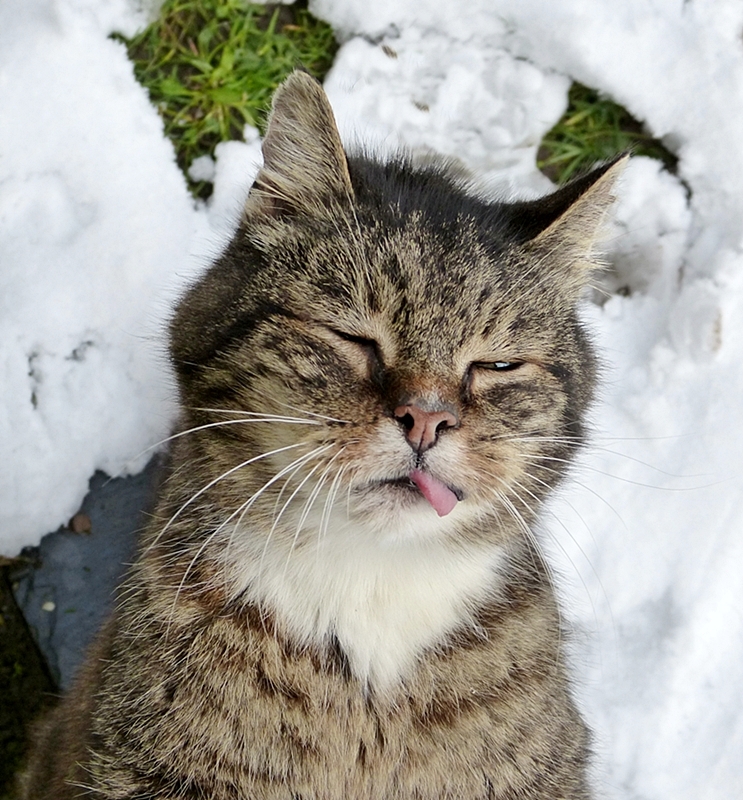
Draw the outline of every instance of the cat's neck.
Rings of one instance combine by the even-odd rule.
[[[349,520],[342,510],[332,515],[327,526],[314,544],[297,547],[269,545],[263,553],[230,554],[234,591],[248,602],[267,609],[284,633],[300,645],[324,646],[334,639],[341,646],[355,677],[381,691],[392,687],[409,675],[420,655],[427,649],[437,646],[456,630],[476,628],[475,612],[484,602],[497,597],[501,581],[499,574],[505,560],[505,549],[497,544],[456,542],[446,535],[447,529],[468,524],[455,514],[441,521],[433,514],[424,515],[412,536],[409,521],[399,521],[398,528],[374,529],[372,525]],[[245,536],[245,542],[256,541],[256,536]]]

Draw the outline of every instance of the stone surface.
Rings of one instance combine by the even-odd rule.
[[[25,617],[48,664],[52,675],[62,689],[68,687],[87,647],[112,606],[116,589],[134,556],[137,532],[146,524],[145,512],[152,506],[159,470],[159,458],[154,458],[142,473],[132,477],[113,479],[98,471],[90,481],[90,490],[76,518],[85,514],[92,525],[89,533],[62,528],[44,537],[39,547],[23,551],[28,563],[13,574],[13,588],[16,600]]]

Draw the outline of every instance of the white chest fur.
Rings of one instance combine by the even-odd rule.
[[[441,642],[452,631],[471,622],[471,609],[498,590],[498,569],[503,560],[503,550],[493,545],[455,544],[443,534],[449,526],[457,525],[457,511],[440,521],[432,512],[415,524],[416,534],[411,536],[409,520],[400,520],[400,530],[375,530],[372,526],[348,520],[343,513],[334,514],[322,534],[292,541],[277,535],[259,550],[254,546],[239,561],[238,589],[273,612],[287,632],[300,642],[321,644],[334,635],[348,657],[352,671],[360,679],[380,689],[394,685],[411,670],[422,651]]]

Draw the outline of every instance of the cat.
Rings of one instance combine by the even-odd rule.
[[[115,612],[100,634],[73,689],[41,727],[22,785],[21,797],[186,800],[450,800],[588,799],[589,736],[572,698],[564,662],[564,637],[550,576],[533,533],[541,504],[561,480],[585,438],[584,419],[596,379],[596,359],[576,311],[596,263],[592,254],[624,159],[604,165],[543,199],[506,204],[483,198],[444,165],[414,167],[402,157],[385,161],[344,152],[328,98],[313,77],[295,71],[276,92],[263,146],[264,163],[250,191],[239,227],[226,251],[180,301],[170,326],[171,355],[179,383],[182,419],[172,444],[172,467]]]

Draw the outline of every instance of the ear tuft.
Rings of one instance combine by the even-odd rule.
[[[262,147],[264,163],[250,192],[245,208],[246,215],[261,214],[275,217],[298,213],[322,216],[330,207],[348,203],[353,196],[347,161],[330,104],[322,86],[306,72],[294,71],[275,92],[265,138]]]

